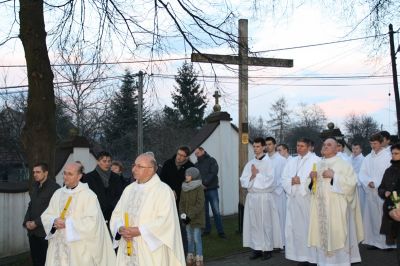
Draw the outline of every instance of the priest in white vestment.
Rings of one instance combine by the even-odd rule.
[[[363,211],[363,221],[365,236],[363,243],[369,245],[371,249],[375,247],[376,248],[383,249],[394,248],[394,245],[387,245],[385,235],[380,235],[381,222],[383,211],[383,201],[378,194],[378,188],[381,183],[385,171],[390,165],[391,157],[391,153],[383,148],[383,137],[379,134],[375,134],[370,137],[371,153],[366,156],[361,166],[359,177],[361,184],[365,192],[365,205]]]
[[[271,160],[264,154],[265,142],[264,138],[256,138],[253,143],[253,147],[255,154],[255,158],[251,159],[244,167],[240,180],[242,187],[247,189],[248,193],[246,197],[244,212],[243,229],[243,246],[253,248],[253,253],[249,259],[255,259],[261,257],[262,260],[266,260],[272,257],[272,252],[273,248],[283,248],[281,234],[278,211],[275,202],[274,195],[274,191],[276,187],[276,181],[273,176],[273,166]]]
[[[145,154],[138,156],[133,167],[132,171],[136,181],[126,187],[117,205],[112,214],[110,227],[114,240],[115,245],[119,247],[117,257],[117,266],[126,266],[130,265],[141,266],[182,266],[186,265],[177,211],[173,192],[168,185],[162,182],[156,173],[157,169],[157,164],[153,156]],[[132,246],[131,254],[128,254],[128,243]]]
[[[356,188],[357,184],[357,178],[352,166],[347,162],[336,155],[337,140],[329,138],[324,141],[321,153],[325,156],[317,165],[316,170],[310,173],[310,181],[313,180],[310,184],[309,188],[311,192],[310,220],[308,244],[313,247],[317,247],[317,264],[322,266],[329,265],[345,266],[361,261],[358,245],[363,238],[363,230],[362,226],[361,215]]]
[[[102,213],[96,194],[90,190],[87,184],[78,182],[82,176],[81,165],[74,163],[70,163],[65,166],[64,173],[64,187],[59,189],[53,194],[48,207],[41,216],[42,221],[47,237],[49,246],[47,252],[46,265],[49,266],[112,266],[116,264],[116,258],[109,232]]]
[[[281,237],[283,242],[283,246],[285,246],[285,231],[286,209],[286,194],[282,186],[282,173],[285,166],[287,162],[286,158],[280,155],[280,153],[276,151],[276,140],[272,137],[268,137],[265,139],[266,145],[266,149],[268,157],[272,161],[273,165],[274,173],[273,175],[276,181],[276,188],[274,191],[274,197],[276,202],[276,206],[278,210],[279,217],[281,230]]]
[[[316,263],[316,249],[308,246],[308,235],[310,211],[310,192],[308,188],[308,177],[312,169],[313,165],[320,161],[320,158],[310,151],[309,152],[310,140],[301,137],[297,142],[296,147],[298,156],[295,157],[288,162],[285,167],[282,176],[282,184],[288,197],[287,200],[287,207],[285,231],[285,257],[290,260],[307,263],[305,262]]]

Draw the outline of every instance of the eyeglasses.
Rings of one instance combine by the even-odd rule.
[[[133,163],[132,166],[132,168],[135,167],[142,169],[149,168],[154,168],[151,166],[144,166],[137,164]]]
[[[178,151],[177,156],[183,157],[187,157],[187,155],[185,154],[179,153]]]

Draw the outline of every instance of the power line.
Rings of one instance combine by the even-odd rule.
[[[77,65],[108,65],[131,64],[145,63],[160,62],[179,61],[186,60],[190,60],[190,57],[178,57],[180,58],[158,59],[145,60],[129,61],[120,61],[110,62],[88,63],[75,63],[55,64],[51,64],[52,67],[70,66]],[[326,42],[321,43],[309,44],[297,46],[281,48],[265,50],[251,52],[255,54],[271,52],[288,50],[297,49],[308,48],[312,47],[328,45],[340,43],[347,42],[355,41],[364,39],[375,38],[387,35],[389,34],[387,33],[384,34],[367,36],[361,37],[342,40]],[[0,65],[0,68],[19,68],[26,67],[26,65]],[[396,31],[393,33],[398,33],[400,29]]]
[[[386,34],[374,35],[361,37],[348,39],[335,41],[326,42],[313,44],[304,45],[289,47],[273,49],[251,52],[255,54],[271,52],[280,51],[297,49],[308,48],[317,46],[321,46],[334,44],[348,42],[366,39],[371,38],[375,38],[383,36],[388,35],[388,33],[384,33]]]

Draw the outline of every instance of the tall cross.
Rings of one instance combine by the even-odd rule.
[[[206,54],[192,53],[191,58],[192,63],[193,62],[227,64],[239,65],[239,176],[248,160],[248,147],[247,149],[248,141],[248,66],[252,66],[289,67],[293,67],[293,60],[289,59],[264,58],[256,57],[248,57],[248,19],[239,19],[239,36],[238,40],[239,44],[239,52],[238,56],[211,54]],[[240,203],[244,204],[244,197],[240,196]],[[239,194],[243,195],[242,190]]]

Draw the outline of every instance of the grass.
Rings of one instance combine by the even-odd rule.
[[[223,239],[219,237],[217,233],[214,225],[212,220],[213,229],[210,235],[205,236],[202,238],[203,242],[203,248],[204,258],[206,261],[230,255],[236,253],[248,250],[242,246],[242,234],[236,232],[238,228],[238,219],[237,214],[233,216],[222,217],[224,230],[227,237],[227,239]]]

